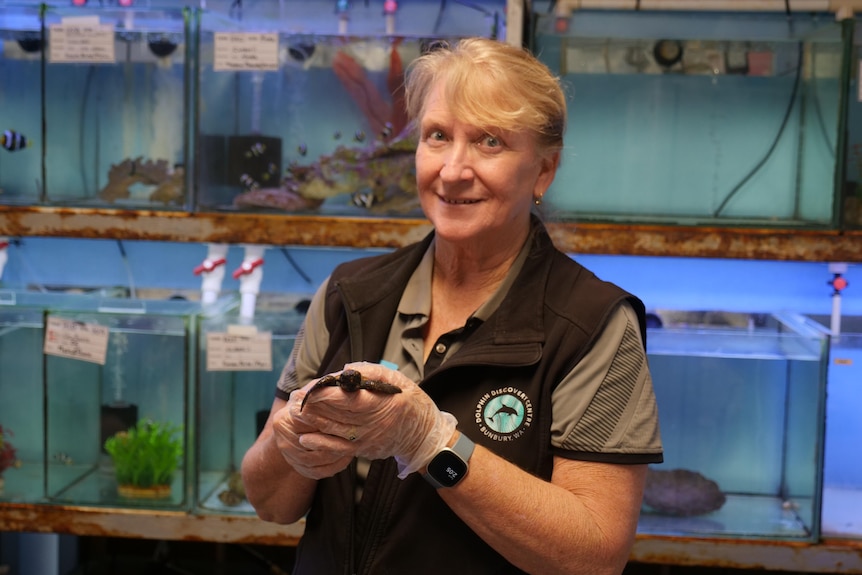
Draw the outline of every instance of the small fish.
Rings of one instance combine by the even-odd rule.
[[[361,130],[357,130],[354,135],[354,140],[359,143],[364,142],[365,138],[366,138],[365,133]]]
[[[247,151],[245,155],[249,158],[254,156],[255,157],[261,156],[266,150],[266,145],[261,142],[257,142]]]
[[[73,458],[66,453],[62,452],[58,452],[53,455],[54,460],[65,465],[73,465]]]
[[[340,140],[342,135],[340,131],[338,130],[336,130],[333,134],[333,138],[336,140]]]
[[[393,132],[393,126],[391,122],[386,122],[384,127],[380,134],[381,138],[385,140],[391,137]]]
[[[307,147],[305,143],[298,145],[297,150],[299,154],[303,157],[307,155]]]
[[[376,199],[373,192],[366,191],[364,192],[355,192],[352,196],[352,202],[355,206],[368,209],[372,207],[375,203]]]
[[[258,182],[252,177],[249,174],[245,173],[239,177],[241,183],[248,189],[254,190],[258,188],[259,186]]]
[[[12,152],[25,148],[29,145],[26,137],[22,134],[18,132],[10,130],[5,130],[0,137],[0,147],[4,148],[9,151]]]

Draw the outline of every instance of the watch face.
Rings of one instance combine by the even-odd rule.
[[[466,463],[457,455],[452,451],[447,449],[440,452],[434,458],[428,465],[427,470],[427,474],[444,487],[451,487],[455,485],[463,478],[467,471],[468,467]]]

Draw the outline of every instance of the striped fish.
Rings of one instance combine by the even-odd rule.
[[[18,132],[10,130],[5,130],[0,137],[0,147],[4,148],[9,151],[12,152],[22,149],[28,146],[27,138],[22,134]]]

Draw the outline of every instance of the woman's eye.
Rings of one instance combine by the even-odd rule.
[[[428,138],[432,140],[440,141],[444,139],[444,137],[443,133],[439,130],[434,130],[429,133]]]
[[[486,147],[497,147],[501,145],[500,141],[497,137],[490,135],[485,135],[482,142]]]

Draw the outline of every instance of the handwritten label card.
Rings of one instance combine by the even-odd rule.
[[[207,356],[206,367],[207,371],[272,371],[272,357],[271,332],[229,333],[207,333]]]
[[[43,350],[44,354],[76,359],[104,365],[106,360],[106,353],[110,331],[107,327],[97,324],[91,324],[55,317],[48,317]]]
[[[88,18],[66,18],[59,24],[51,25],[49,29],[49,63],[115,63],[114,29],[112,25],[100,24],[97,18]]]
[[[214,34],[214,71],[273,71],[278,69],[278,54],[279,42],[277,33],[255,33],[222,32]]]

